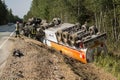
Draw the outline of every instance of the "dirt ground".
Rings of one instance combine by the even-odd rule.
[[[93,63],[85,64],[80,63],[80,62],[73,59],[71,59],[71,58],[61,54],[53,49],[46,46],[37,41],[30,39],[23,37],[25,38],[13,38],[9,39],[13,42],[13,45],[10,56],[8,57],[6,65],[3,71],[3,73],[0,79],[1,80],[115,80],[117,79],[110,74],[106,72],[102,69],[95,66]],[[23,54],[21,57],[13,56],[13,52],[16,50],[18,50]]]

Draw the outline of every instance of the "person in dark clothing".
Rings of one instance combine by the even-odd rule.
[[[18,21],[16,24],[16,29],[15,30],[16,34],[15,37],[20,37],[20,30],[19,32],[20,28],[19,23]]]

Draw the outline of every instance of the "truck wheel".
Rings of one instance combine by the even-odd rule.
[[[97,47],[96,57],[97,56],[99,56],[100,55],[102,51],[102,47]]]
[[[104,44],[103,47],[104,54],[106,55],[108,52],[107,46]]]
[[[97,47],[97,56],[101,55],[101,53],[104,55],[106,55],[108,52],[107,46],[105,44],[101,47]]]
[[[94,54],[95,50],[93,49],[88,49],[86,54],[86,58],[88,63],[91,62],[95,61],[94,60]]]

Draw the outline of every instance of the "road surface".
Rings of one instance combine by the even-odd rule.
[[[2,25],[4,26],[0,26],[0,76],[1,74],[6,62],[6,60],[8,57],[10,53],[9,50],[9,46],[12,45],[8,42],[10,37],[14,34],[15,26],[16,25],[7,26],[9,25]]]

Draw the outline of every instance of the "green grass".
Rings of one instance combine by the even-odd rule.
[[[100,55],[99,57],[95,58],[95,63],[96,65],[101,67],[105,69],[105,71],[107,71],[114,75],[116,77],[117,77],[118,80],[120,80],[120,56],[116,56],[111,53],[106,54],[108,55]]]

